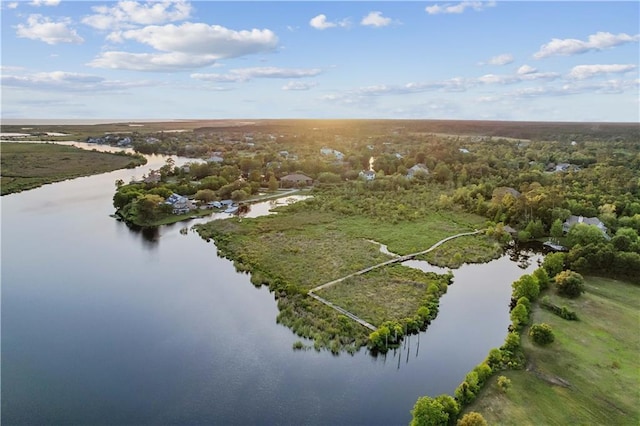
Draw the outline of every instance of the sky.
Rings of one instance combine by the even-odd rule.
[[[1,119],[214,119],[309,118],[463,119],[474,120],[640,122],[639,86],[640,2],[548,1],[461,1],[442,2],[320,1],[100,1],[29,0],[1,2]]]

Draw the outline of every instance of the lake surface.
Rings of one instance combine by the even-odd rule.
[[[146,166],[67,181],[0,198],[2,210],[2,424],[226,424],[407,425],[411,409],[418,396],[453,392],[466,373],[504,340],[509,319],[508,309],[511,282],[536,268],[537,254],[529,258],[525,270],[507,256],[484,265],[466,265],[455,271],[454,283],[441,301],[440,314],[425,333],[410,338],[400,350],[375,358],[362,349],[355,356],[292,350],[292,344],[299,339],[288,329],[275,323],[277,304],[266,288],[255,289],[246,274],[237,273],[230,261],[217,257],[215,247],[192,232],[182,235],[179,230],[197,221],[163,227],[154,233],[135,232],[111,217],[115,179],[128,180],[163,166],[166,156],[150,156]],[[189,160],[174,157],[177,165]]]

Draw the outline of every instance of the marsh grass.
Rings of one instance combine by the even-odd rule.
[[[398,321],[415,315],[428,293],[429,285],[434,284],[438,287],[439,281],[436,276],[400,265],[394,265],[374,270],[362,275],[355,276],[316,293],[322,297],[344,308],[376,326],[380,325],[386,321]]]
[[[3,142],[0,151],[0,159],[2,174],[0,183],[2,195],[35,188],[50,183],[82,176],[102,173],[124,168],[137,166],[147,161],[142,157],[136,157],[129,155],[89,151],[71,146],[42,143],[11,143]]]

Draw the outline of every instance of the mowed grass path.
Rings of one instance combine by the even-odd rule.
[[[496,374],[477,399],[466,411],[479,411],[490,424],[523,425],[640,425],[640,286],[611,279],[587,277],[587,293],[574,301],[552,296],[553,302],[559,305],[565,304],[579,315],[579,321],[567,321],[547,311],[536,308],[532,317],[535,323],[546,322],[552,326],[556,339],[549,347],[536,347],[523,333],[523,345],[529,366],[528,371],[511,371],[499,373],[511,378],[512,386],[505,394],[496,387]],[[563,386],[561,381],[569,382],[569,386]]]
[[[134,157],[125,155],[90,151],[70,146],[41,143],[12,143],[2,142],[0,149],[0,164],[2,176],[0,182],[2,195],[35,188],[45,184],[82,176],[102,173],[142,164],[141,160]]]

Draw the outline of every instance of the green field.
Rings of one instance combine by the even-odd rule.
[[[134,167],[146,162],[145,158],[122,154],[115,154],[84,150],[79,148],[63,145],[40,143],[9,143],[3,142],[0,149],[1,178],[0,183],[2,195],[18,192],[39,187],[45,184],[82,176],[102,173],[124,168]]]
[[[431,274],[426,274],[420,271],[400,265],[394,265],[382,268],[360,275],[349,278],[335,285],[316,292],[320,296],[351,312],[375,326],[379,326],[386,321],[399,321],[405,318],[415,315],[426,295],[431,284],[437,285],[441,280]]]
[[[587,277],[586,284],[587,292],[574,301],[552,296],[553,303],[567,306],[578,314],[579,321],[566,321],[548,311],[536,308],[533,313],[533,323],[545,322],[551,325],[555,334],[555,341],[547,347],[539,347],[532,344],[524,331],[522,340],[527,362],[527,371],[510,371],[499,373],[511,378],[512,386],[506,393],[499,390],[496,384],[498,374],[493,377],[474,403],[467,407],[466,411],[479,411],[490,424],[519,425],[640,425],[640,287],[635,285],[611,279]]]

